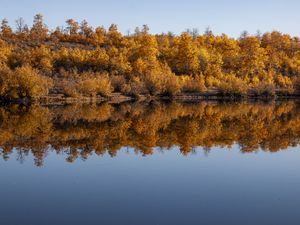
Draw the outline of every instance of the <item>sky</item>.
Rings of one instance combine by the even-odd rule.
[[[259,30],[262,32],[277,30],[295,36],[300,36],[300,0],[250,0],[246,1],[238,0],[207,0],[205,1],[197,0],[108,0],[104,1],[98,0],[0,0],[1,5],[0,10],[0,19],[7,18],[13,28],[16,18],[23,17],[28,25],[32,24],[33,16],[38,13],[43,14],[47,25],[50,29],[54,29],[58,26],[65,26],[65,21],[70,18],[80,21],[86,19],[93,27],[102,26],[108,28],[110,24],[114,23],[118,25],[120,31],[124,33],[130,32],[134,32],[135,27],[147,24],[150,28],[150,33],[165,33],[169,31],[179,34],[189,28],[197,28],[201,34],[208,26],[216,34],[220,34],[225,33],[233,37],[239,37],[242,32],[246,30],[251,34],[255,34]]]

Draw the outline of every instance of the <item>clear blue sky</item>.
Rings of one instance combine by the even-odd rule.
[[[65,25],[66,19],[71,18],[80,21],[85,19],[94,27],[100,25],[107,27],[112,23],[118,24],[120,31],[125,32],[129,29],[132,33],[135,27],[148,24],[152,33],[158,33],[171,31],[178,34],[189,28],[198,28],[201,33],[209,26],[216,34],[226,33],[234,37],[238,37],[244,29],[253,34],[258,30],[263,32],[268,31],[277,30],[297,36],[300,36],[300,1],[298,0],[234,0],[207,0],[205,1],[195,0],[108,0],[104,1],[98,0],[0,0],[1,5],[0,10],[0,17],[8,19],[13,27],[15,19],[22,16],[30,26],[34,14],[41,13],[45,16],[45,22],[52,30],[57,26]]]

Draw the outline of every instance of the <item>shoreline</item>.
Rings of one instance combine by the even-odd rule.
[[[105,97],[101,96],[89,97],[68,97],[61,94],[52,94],[38,98],[11,99],[4,99],[0,100],[0,104],[25,104],[23,105],[32,104],[44,104],[48,105],[73,104],[79,103],[83,104],[92,103],[99,103],[108,102],[112,104],[120,104],[124,102],[153,101],[170,101],[187,102],[210,101],[243,101],[247,100],[254,101],[269,101],[273,100],[277,101],[284,100],[296,100],[300,99],[300,92],[289,93],[283,92],[278,92],[274,95],[253,95],[249,94],[243,95],[238,95],[222,94],[221,92],[214,90],[204,92],[200,93],[182,93],[172,96],[162,95],[158,95],[154,96],[146,95],[130,96],[119,93],[113,93],[110,95]]]

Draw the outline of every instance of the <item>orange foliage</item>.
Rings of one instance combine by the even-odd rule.
[[[14,69],[28,64],[51,79],[62,77],[59,73],[62,69],[84,74],[80,76],[74,76],[66,89],[72,89],[72,84],[83,82],[83,89],[93,89],[100,85],[109,86],[107,79],[112,83],[113,89],[126,94],[145,94],[156,95],[167,94],[172,95],[182,92],[201,92],[207,89],[219,89],[223,94],[234,95],[244,95],[251,92],[257,94],[264,93],[262,89],[266,88],[266,92],[271,93],[273,89],[288,93],[292,93],[298,89],[298,82],[300,74],[300,42],[298,37],[293,37],[276,31],[259,36],[249,35],[245,33],[238,39],[231,38],[226,35],[216,36],[209,30],[203,35],[198,34],[197,30],[184,32],[180,35],[173,35],[172,33],[155,35],[149,33],[148,25],[136,29],[132,35],[123,35],[118,29],[117,25],[112,24],[107,31],[104,27],[92,28],[85,20],[80,23],[72,19],[68,19],[66,29],[58,28],[51,33],[44,23],[42,15],[38,14],[34,18],[33,26],[29,28],[20,17],[17,21],[17,30],[15,31],[10,27],[7,20],[2,21],[0,33],[0,65]],[[76,81],[78,77],[84,77],[86,72],[94,73],[93,77],[98,77],[98,73],[110,75],[102,76],[103,82],[98,83],[98,78],[94,80]],[[91,95],[83,90],[82,95]],[[107,91],[101,95],[105,95],[111,91]],[[66,83],[64,79],[60,82]]]

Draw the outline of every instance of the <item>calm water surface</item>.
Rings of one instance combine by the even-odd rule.
[[[289,224],[300,224],[300,150],[298,146],[300,139],[300,108],[296,102],[282,103],[239,103],[213,104],[209,103],[189,104],[127,104],[119,106],[114,105],[45,107],[33,106],[28,108],[12,107],[1,108],[0,137],[1,149],[0,171],[1,185],[0,224],[10,225],[21,224],[31,225],[40,224],[150,224],[250,224],[264,225]]]

